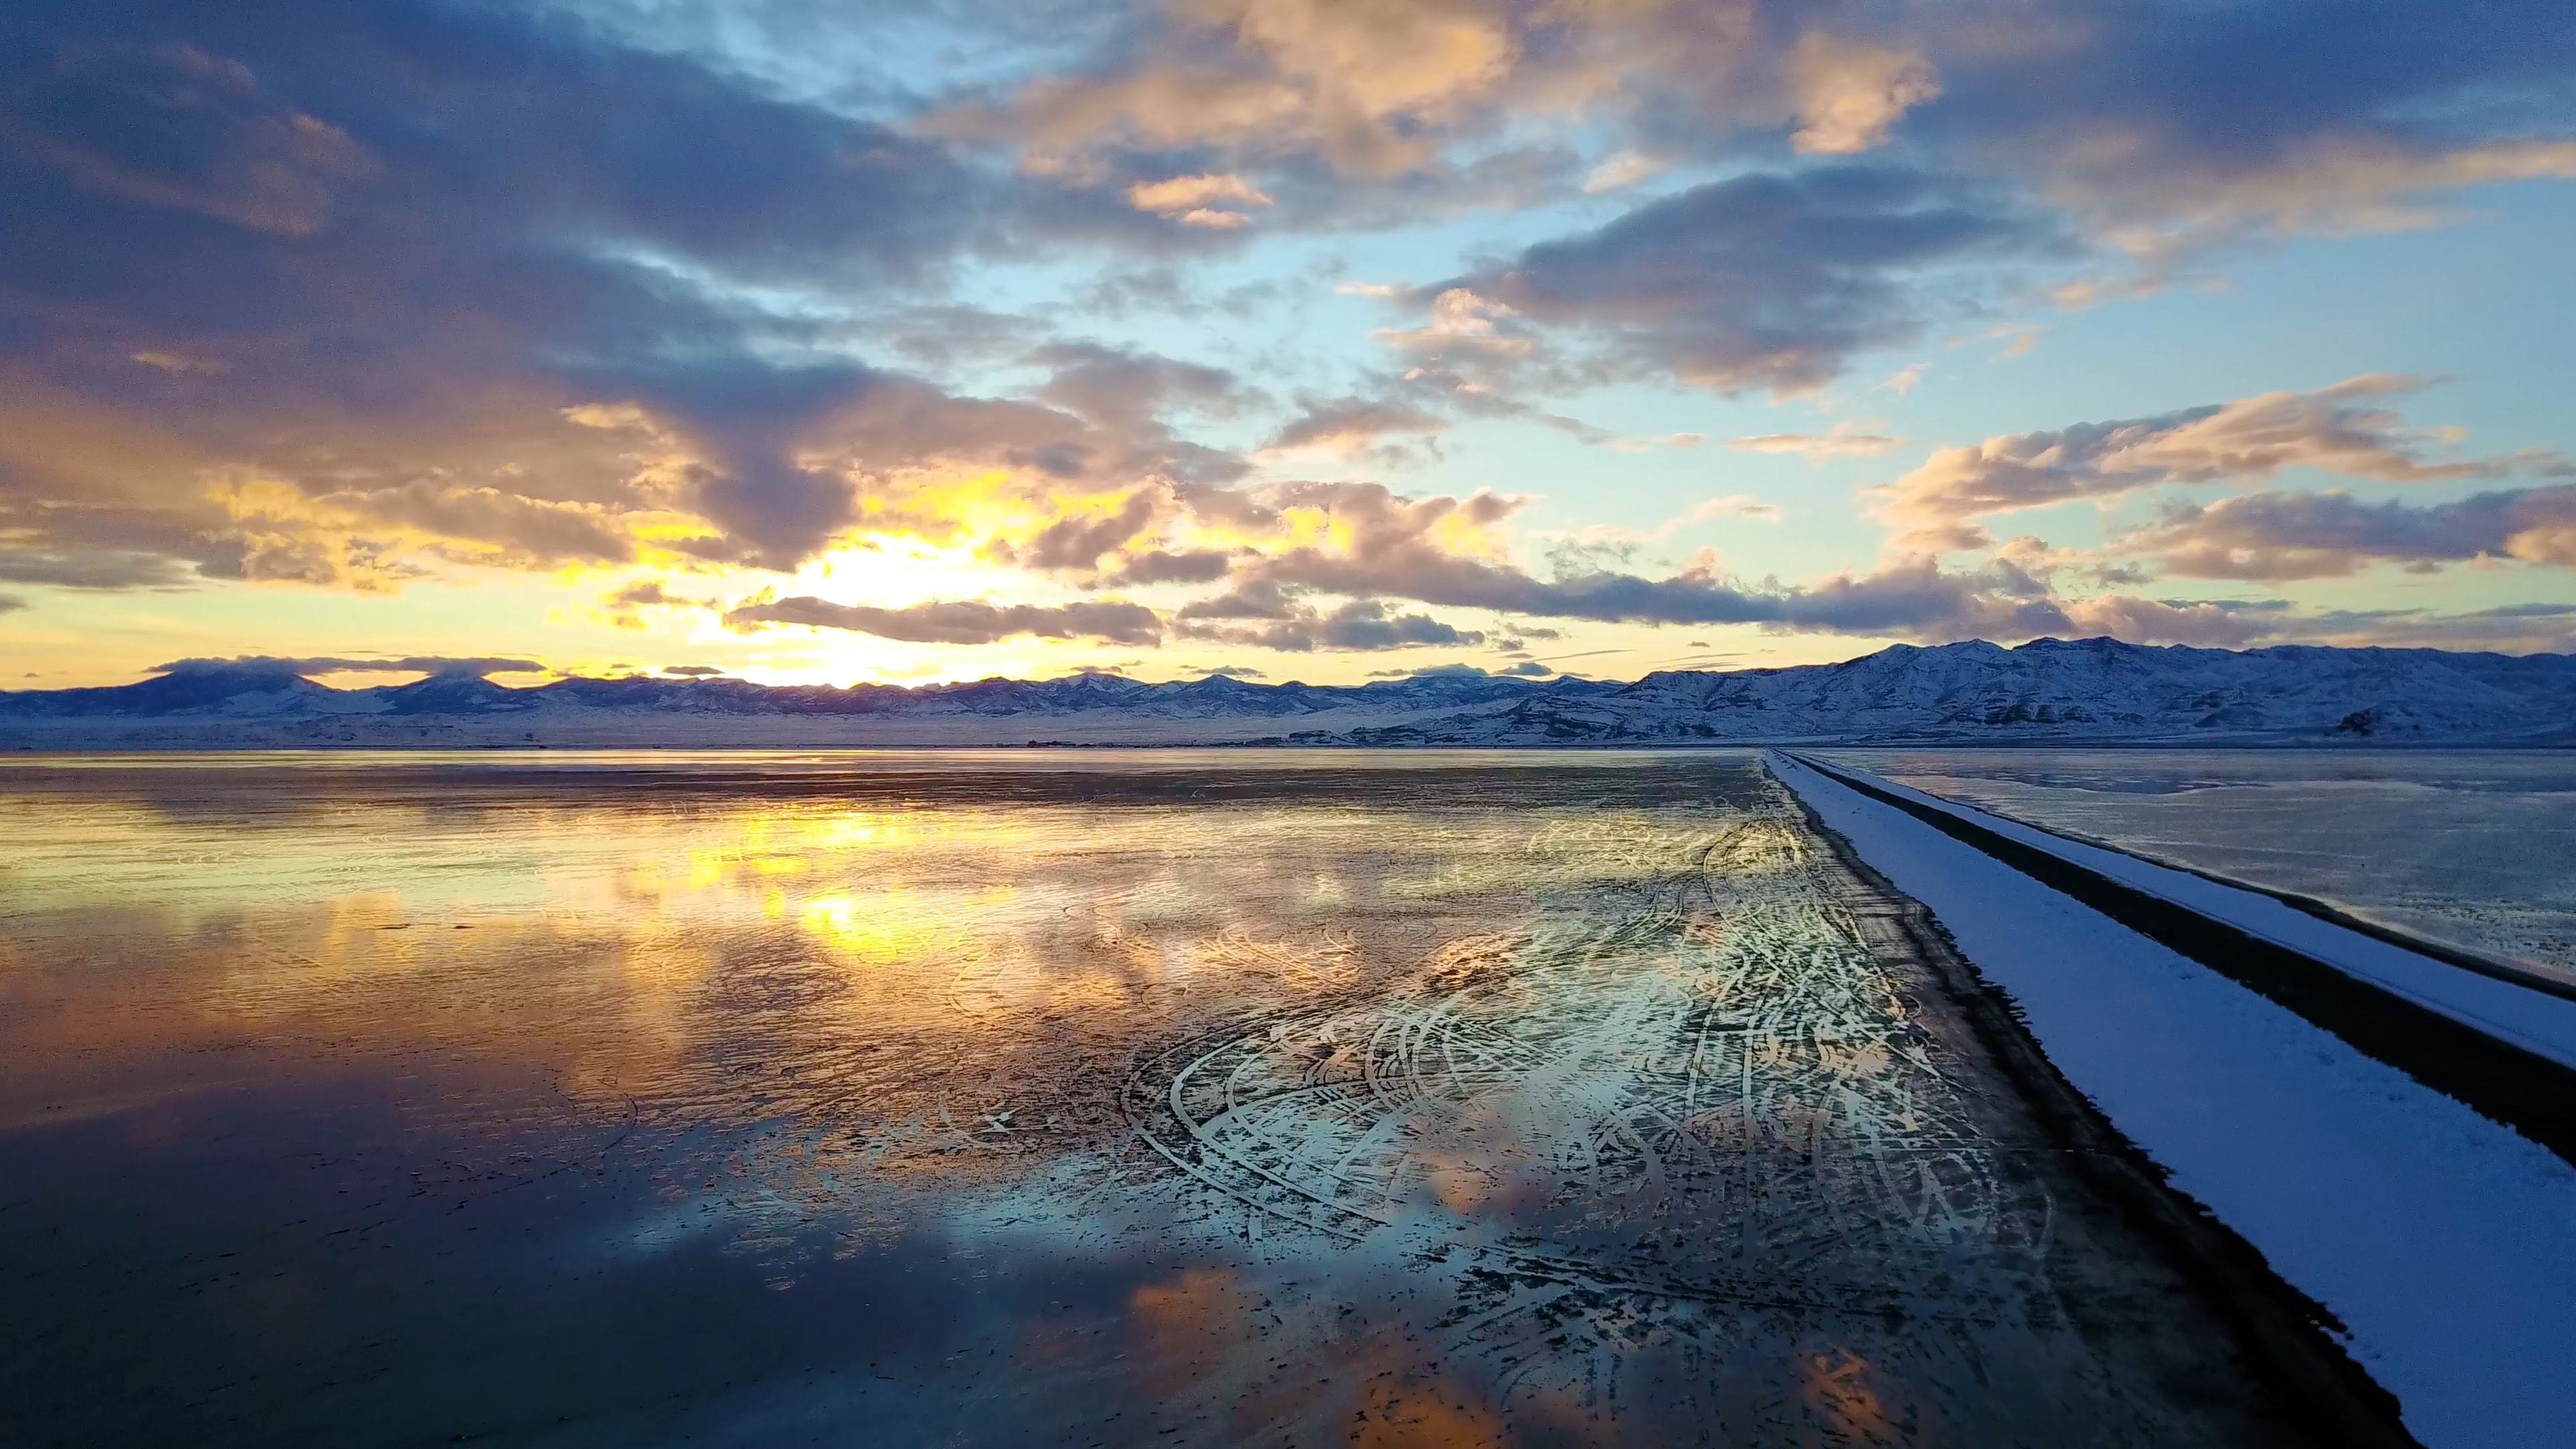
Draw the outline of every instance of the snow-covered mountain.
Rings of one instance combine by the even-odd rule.
[[[1682,739],[1898,743],[2027,740],[2487,740],[2521,742],[2576,739],[2576,657],[2291,646],[2246,651],[2138,646],[2096,637],[2072,642],[2045,638],[2012,649],[1976,640],[1930,648],[1902,645],[1839,664],[1725,672],[1663,672],[1594,696],[1531,698],[1492,712],[1406,726],[1366,742],[1519,744],[1566,740],[1640,742]]]
[[[1563,678],[1543,682],[1444,670],[1357,686],[1253,683],[1222,676],[1159,685],[1107,674],[925,686],[766,686],[731,679],[577,678],[516,690],[470,674],[437,675],[405,685],[334,691],[268,663],[189,666],[132,686],[0,694],[0,743],[26,747],[312,744],[727,744],[1276,743],[1342,745],[1534,745],[1586,743],[2190,740],[2295,743],[2361,739],[2576,743],[2576,657],[2288,646],[2242,652],[2044,639],[2010,649],[1982,642],[1892,648],[1841,664],[1720,672],[1660,672],[1631,683]]]

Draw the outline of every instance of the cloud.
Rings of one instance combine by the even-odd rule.
[[[2308,393],[2276,392],[2144,418],[1993,437],[1978,445],[1939,449],[1921,466],[1877,492],[1877,515],[1897,529],[1900,547],[1949,549],[1982,547],[1991,540],[1977,519],[2079,499],[2103,501],[2166,484],[2253,483],[2267,481],[2289,467],[2308,467],[2352,477],[2406,484],[2500,477],[2519,471],[2566,472],[2568,465],[2557,453],[2525,452],[2436,462],[2426,452],[2445,437],[2412,432],[2377,401],[2419,390],[2429,380],[2372,373]]]
[[[1093,517],[1065,517],[1048,526],[1023,545],[997,544],[990,550],[994,556],[1038,570],[1088,570],[1096,567],[1102,556],[1129,543],[1152,524],[1160,508],[1160,499],[1150,491],[1140,490],[1127,496],[1112,515]]]
[[[1102,581],[1120,585],[1143,585],[1181,583],[1208,583],[1225,576],[1236,555],[1229,549],[1168,550],[1149,549],[1121,556]]]
[[[1903,438],[1869,432],[1849,422],[1838,422],[1823,433],[1779,433],[1736,437],[1728,445],[1736,450],[1775,454],[1798,454],[1816,463],[1836,457],[1882,455],[1903,445]]]
[[[1797,44],[1788,58],[1800,128],[1791,137],[1794,148],[1803,153],[1846,155],[1884,144],[1890,129],[1911,108],[1940,96],[1941,86],[1930,62],[1917,52],[1810,32]]]
[[[1194,600],[1180,608],[1173,617],[1180,621],[1259,619],[1274,620],[1291,618],[1296,607],[1285,591],[1275,583],[1258,580],[1241,585],[1226,593]]]
[[[631,609],[650,606],[703,607],[703,601],[669,594],[659,580],[648,579],[628,584],[606,596],[603,602],[613,609]]]
[[[1529,357],[1540,351],[1540,340],[1521,325],[1511,321],[1516,310],[1463,284],[1443,287],[1430,298],[1429,319],[1423,327],[1379,329],[1377,338],[1401,352],[1455,358],[1461,355],[1497,361]]]
[[[1234,374],[1222,368],[1088,342],[1057,341],[1032,351],[1027,360],[1050,368],[1053,376],[1038,390],[1038,398],[1113,431],[1168,445],[1168,435],[1152,432],[1158,420],[1172,411],[1187,410],[1229,418],[1247,401],[1248,393]]]
[[[1553,581],[1542,580],[1508,564],[1450,554],[1428,543],[1414,542],[1355,558],[1306,547],[1264,559],[1249,571],[1256,581],[1322,592],[1403,597],[1438,606],[1476,608],[1543,617],[1630,623],[1763,623],[1860,633],[1925,617],[1910,599],[1879,615],[1865,607],[1877,584],[1840,579],[1811,594],[1782,590],[1747,590],[1701,572],[1656,579],[1607,571],[1580,573]]]
[[[19,125],[11,128],[23,155],[83,191],[155,209],[179,211],[286,238],[308,237],[327,223],[343,186],[374,177],[378,168],[370,151],[337,126],[265,95],[250,68],[180,41],[154,45],[68,48],[58,53],[45,100],[56,103],[116,99],[130,137],[147,136],[162,145],[126,146],[78,126]],[[185,360],[160,352],[136,357],[157,366],[164,357],[186,370]]]
[[[1175,612],[1175,623],[1196,637],[1291,647],[1323,621],[1309,595],[1340,596],[1382,611],[1388,599],[1506,616],[1652,625],[1749,624],[1780,633],[1834,633],[1927,640],[2112,632],[2133,640],[2219,643],[2251,637],[2245,621],[2226,610],[2119,596],[2065,597],[2051,585],[2051,559],[2023,548],[1969,570],[1945,570],[1929,554],[1903,557],[1865,574],[1841,573],[1807,584],[1729,578],[1708,551],[1676,573],[1657,578],[1594,565],[1587,554],[1569,555],[1556,578],[1539,578],[1491,549],[1486,530],[1512,516],[1520,500],[1496,496],[1401,498],[1376,485],[1308,483],[1260,489],[1253,501],[1276,514],[1320,514],[1320,521],[1235,562],[1228,593],[1191,602]],[[1701,505],[1708,511],[1737,517],[1769,506],[1730,496]],[[1507,630],[1514,637],[1543,637],[1525,624]]]
[[[894,608],[839,604],[809,596],[795,596],[740,606],[725,614],[727,627],[742,631],[773,624],[840,629],[908,642],[962,645],[986,644],[1021,635],[1139,645],[1159,644],[1163,632],[1161,620],[1150,608],[1123,601],[1079,602],[1060,606],[1000,605],[977,601],[939,601]]]
[[[1838,376],[1857,353],[1904,342],[1922,330],[1928,270],[1973,259],[2002,260],[2048,251],[2059,243],[2049,224],[1962,183],[1904,169],[1846,164],[1716,181],[1643,205],[1593,232],[1532,245],[1498,266],[1437,285],[1435,303],[1463,295],[1532,324],[1598,344],[1599,365],[1617,375],[1660,377],[1729,394],[1759,387],[1786,393],[1813,389]],[[1436,306],[1434,328],[1392,338],[1421,350],[1443,338]],[[1498,345],[1490,330],[1456,337],[1447,350]]]
[[[1449,425],[1446,419],[1404,402],[1353,397],[1328,398],[1301,398],[1299,413],[1275,431],[1263,447],[1272,451],[1311,449],[1348,457],[1365,452],[1390,435],[1429,435],[1444,431]]]
[[[174,588],[185,585],[191,577],[176,561],[153,552],[115,547],[115,540],[153,533],[149,523],[112,514],[107,510],[65,510],[82,514],[80,523],[98,525],[100,547],[55,547],[0,544],[0,580],[78,589]],[[78,535],[66,536],[67,531],[50,531],[42,537],[55,544],[74,544]]]
[[[1490,202],[1495,162],[1508,157],[1514,204],[1618,189],[1654,163],[1736,172],[1781,154],[1849,155],[1901,141],[1928,165],[2046,198],[2152,277],[2211,247],[2302,230],[2421,225],[2445,216],[2441,193],[2521,178],[2576,175],[2576,143],[2563,101],[2576,41],[2556,0],[2493,0],[2471,7],[2376,7],[2364,25],[2343,5],[2027,0],[2009,5],[1817,6],[1444,0],[1391,4],[1330,0],[1196,0],[1105,20],[1089,8],[1012,8],[1037,53],[1075,58],[1001,85],[971,85],[926,122],[932,132],[1012,145],[1026,173],[1107,187],[1125,213],[1124,187],[1205,176],[1234,177],[1320,225]],[[1603,136],[1595,161],[1532,138],[1579,126]]]
[[[0,594],[0,614],[22,611],[30,607],[22,597],[6,594]]]
[[[2389,7],[2358,28],[2351,12],[2334,6],[2044,6],[2011,38],[1988,31],[1989,44],[1947,46],[1947,94],[1910,134],[1990,167],[2030,175],[2106,235],[2125,235],[2152,267],[2157,253],[2294,230],[2378,229],[2422,224],[2439,216],[2420,199],[2441,191],[2527,177],[2576,175],[2576,151],[2560,98],[2576,51],[2576,36],[2551,0],[2503,0],[2475,7]]]
[[[1006,98],[965,103],[934,119],[933,126],[956,134],[1014,140],[1040,167],[1070,169],[1120,150],[1302,152],[1324,156],[1337,171],[1364,178],[1392,178],[1431,162],[1439,147],[1428,131],[1473,109],[1506,79],[1519,48],[1514,26],[1504,14],[1475,3],[1346,4],[1325,0],[1207,0],[1178,8],[1148,27],[1125,29],[1089,71],[1037,77]]]
[[[2576,604],[2531,603],[2449,613],[2421,608],[2321,612],[2280,619],[2275,638],[2336,645],[2490,650],[2513,653],[2555,652],[2576,654]]]
[[[526,10],[405,3],[373,7],[204,7],[146,0],[107,16],[58,6],[13,25],[0,104],[0,272],[12,278],[7,348],[0,351],[0,537],[17,570],[156,584],[199,575],[385,585],[424,544],[457,543],[472,561],[536,567],[631,557],[638,532],[693,512],[713,535],[701,551],[777,562],[801,557],[857,513],[847,472],[813,453],[811,429],[898,385],[842,359],[813,364],[803,321],[745,303],[753,288],[887,293],[934,280],[980,226],[980,190],[940,147],[869,121],[787,101],[683,57],[616,48],[585,29]],[[316,500],[249,527],[208,491],[248,480]],[[624,406],[641,428],[583,427],[577,410]]]
[[[236,669],[257,669],[306,675],[345,672],[419,673],[433,675],[463,675],[482,676],[497,673],[544,673],[547,667],[532,660],[505,657],[408,656],[397,658],[287,657],[264,655],[241,655],[228,658],[208,657],[183,658],[149,667],[151,673],[192,673]]]
[[[365,517],[409,526],[443,537],[495,545],[509,560],[543,568],[569,562],[623,562],[632,558],[637,546],[612,509],[598,504],[530,498],[495,487],[444,487],[424,479],[388,488],[326,492],[313,498],[317,508],[343,508]]]
[[[2539,565],[2576,568],[2576,483],[2482,493],[2443,504],[2415,505],[2395,500],[2372,504],[2338,491],[2253,494],[2177,509],[2162,520],[2124,534],[2112,546],[2119,551],[2152,558],[2165,573],[2191,577],[2279,582],[2349,575],[2370,564],[2388,562],[2430,565],[2486,558],[2513,559]]]
[[[1498,675],[1510,677],[1537,678],[1548,677],[1558,672],[1551,667],[1533,660],[1525,660],[1497,671]]]
[[[609,593],[601,601],[609,622],[619,628],[640,630],[646,627],[641,610],[648,608],[714,609],[713,601],[672,594],[655,578],[630,583]]]
[[[1334,651],[1361,652],[1421,647],[1483,644],[1487,636],[1482,632],[1461,630],[1424,613],[1391,613],[1381,600],[1355,598],[1328,612],[1299,606],[1284,609],[1281,617],[1251,628],[1186,621],[1177,626],[1182,637],[1289,652]]]
[[[1585,194],[1597,194],[1624,189],[1659,174],[1669,162],[1632,150],[1622,150],[1604,158],[1586,174],[1581,189]]]
[[[1224,229],[1242,227],[1250,220],[1244,208],[1268,207],[1274,199],[1237,174],[1202,174],[1132,184],[1125,193],[1132,206],[1189,225]]]
[[[1779,507],[1766,501],[1746,495],[1724,495],[1699,501],[1684,511],[1667,529],[1679,525],[1729,519],[1737,519],[1762,522],[1776,522],[1784,515]]]
[[[2387,7],[2360,26],[2336,7],[2046,1],[1996,8],[1218,0],[1130,8],[971,6],[916,21],[930,37],[997,39],[970,81],[924,72],[866,9],[774,4],[707,23],[692,6],[208,6],[138,0],[13,14],[0,71],[0,582],[97,589],[180,588],[211,579],[383,591],[458,569],[794,568],[851,536],[904,531],[1067,575],[1085,591],[1205,585],[1270,624],[1332,622],[1327,578],[1393,602],[1403,586],[1614,617],[1836,628],[1829,604],[1917,633],[2115,605],[1909,564],[1798,586],[1723,576],[1714,556],[1654,579],[1603,552],[1549,580],[1525,572],[1500,536],[1515,503],[1241,491],[1253,442],[1383,458],[1481,418],[1522,417],[1615,449],[1645,445],[1532,401],[1643,378],[1728,392],[1813,390],[1935,326],[1986,333],[1990,300],[2048,297],[2068,262],[2092,296],[2139,295],[2229,246],[2302,230],[2427,224],[2461,188],[2576,173],[2576,131],[2563,104],[2576,41],[2559,4]],[[2386,411],[2417,380],[2367,376],[2337,386],[1944,449],[1878,497],[1903,550],[1985,546],[1995,514],[2155,488],[2261,483],[2297,466],[2401,485],[2553,474],[2556,454],[2468,455]],[[2548,488],[2475,507],[2314,502],[2172,513],[2130,542],[2170,571],[2281,578],[2481,556],[2561,563],[2572,545]],[[1241,230],[1436,231],[1477,207],[1511,208],[1510,245],[1422,288],[1340,284],[1401,309],[1378,334],[1396,375],[1357,383],[1237,330],[1334,283],[1331,264],[1291,275]],[[1072,338],[1056,329],[1122,305],[1196,317],[1210,357],[1257,356],[1287,407],[1224,367]],[[1744,451],[1875,457],[1896,440],[1849,425],[1737,439]],[[2134,628],[2217,628],[2136,603]],[[1084,278],[1065,306],[1021,299],[1061,275]],[[1189,271],[1211,258],[1273,271],[1246,282]],[[1246,417],[1222,447],[1195,440],[1195,423]],[[2129,588],[2143,567],[2095,562],[2094,583]]]
[[[724,677],[728,671],[717,667],[697,665],[665,665],[660,672],[665,675],[680,678],[697,679]]]
[[[1783,516],[1780,507],[1747,495],[1725,495],[1701,500],[1649,530],[1638,530],[1609,525],[1592,525],[1558,536],[1547,557],[1558,576],[1597,572],[1606,564],[1626,564],[1647,546],[1667,543],[1682,533],[1704,523],[1730,520],[1775,523]],[[1716,571],[1715,550],[1703,549],[1692,567],[1701,573]]]

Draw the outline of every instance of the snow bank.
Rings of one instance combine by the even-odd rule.
[[[2432,958],[2386,939],[2313,915],[2269,894],[2145,860],[2118,850],[2092,845],[1837,764],[1836,768],[1888,793],[1919,803],[2321,962],[2490,1035],[2567,1066],[2576,1067],[2576,998]]]
[[[2532,1142],[2360,1052],[2299,1016],[1916,819],[1777,754],[1773,770],[1868,862],[1935,915],[1983,976],[2012,996],[2049,1059],[2188,1193],[2259,1250],[2285,1280],[2326,1306],[2348,1329],[2348,1351],[2401,1401],[2407,1428],[2435,1449],[2569,1442],[2567,1387],[2576,1381],[2576,1168]]]

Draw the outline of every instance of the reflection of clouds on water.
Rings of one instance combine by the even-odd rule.
[[[650,1358],[717,1441],[855,1423],[913,1442],[1836,1442],[1956,1438],[2195,1440],[2250,1421],[2235,1399],[2175,1403],[2157,1386],[2215,1351],[2200,1311],[2105,1217],[2067,1210],[2064,1176],[1880,901],[1844,873],[1747,755],[1564,761],[1549,769],[1386,769],[1360,790],[1330,773],[1197,765],[1148,782],[1084,771],[946,786],[920,771],[771,795],[730,786],[393,788],[266,813],[256,775],[237,773],[238,814],[97,793],[77,813],[21,812],[60,833],[0,950],[0,1022],[0,1128],[75,1102],[154,1102],[161,1142],[312,1155],[264,1165],[255,1207],[146,1224],[191,1246],[172,1261],[275,1251],[274,1222],[315,1223],[288,1270],[325,1285],[362,1260],[462,1343],[540,1337]],[[498,1240],[587,1320],[488,1323],[511,1271],[484,1265]],[[482,1358],[434,1344],[368,1360],[367,1372],[474,1385]],[[2113,1353],[2076,1322],[2093,1301],[2134,1306]],[[334,1342],[415,1342],[343,1305]],[[248,1128],[224,1120],[214,1080],[266,1092]],[[149,1148],[183,1204],[205,1169]],[[279,1364],[327,1361],[281,1319]],[[234,866],[170,878],[169,862],[203,855]],[[673,1301],[708,1313],[655,1327]]]
[[[1733,1315],[1727,1341],[1770,1340],[1782,1354],[1797,1335],[1778,1315],[1913,1315],[1943,1297],[2012,1317],[2041,1301],[2052,1206],[2044,1192],[2005,1186],[1984,1123],[1960,1093],[1957,1064],[1915,1017],[1910,983],[1859,934],[1837,877],[1774,800],[1713,828],[1552,829],[1528,836],[1527,855],[1600,851],[1611,860],[1584,871],[1539,872],[1528,926],[1450,938],[1367,999],[1282,1008],[1147,1059],[1128,1100],[1143,1137],[1202,1189],[1239,1203],[1244,1236],[1287,1229],[1355,1245],[1384,1241],[1451,1270],[1469,1331],[1453,1349],[1510,1363],[1515,1386],[1568,1393],[1615,1366],[1641,1332],[1689,1355],[1710,1314]]]

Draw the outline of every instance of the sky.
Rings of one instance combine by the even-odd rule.
[[[1342,683],[1458,665],[1536,677],[1822,662],[1905,642],[2092,636],[2234,648],[2293,643],[2576,651],[2576,9],[2559,0],[1887,0],[925,0],[388,0],[208,5],[187,0],[15,0],[0,31],[0,689],[126,683],[182,659],[293,658],[335,684],[495,667],[503,684],[632,670],[842,684],[1118,672]]]

